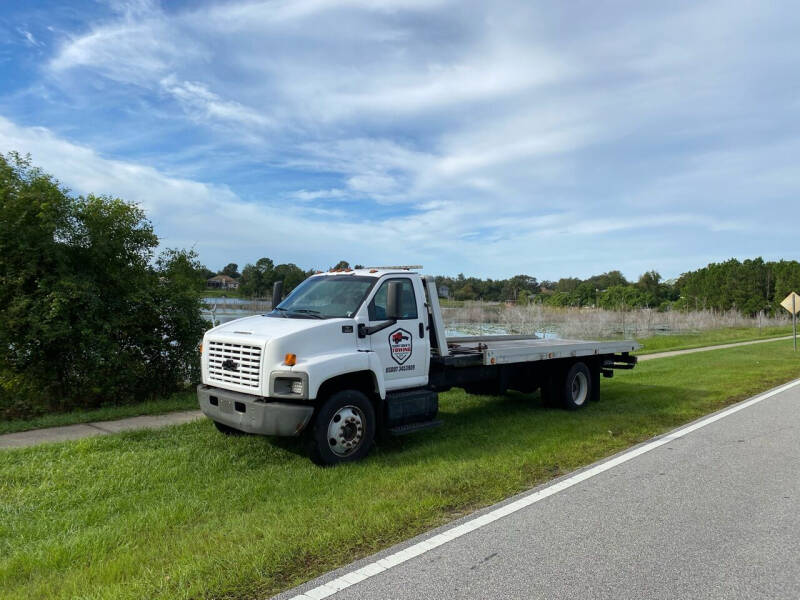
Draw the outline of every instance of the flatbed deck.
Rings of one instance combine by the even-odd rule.
[[[565,358],[622,354],[626,355],[641,347],[637,342],[631,340],[613,341],[595,341],[548,339],[532,336],[472,336],[447,338],[449,355],[441,358],[442,362],[452,366],[509,364],[513,363],[528,362]]]

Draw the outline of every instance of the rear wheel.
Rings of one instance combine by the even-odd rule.
[[[353,390],[345,390],[333,394],[315,414],[312,436],[311,459],[319,465],[334,465],[339,463],[357,461],[365,457],[370,450],[375,436],[376,424],[375,412],[370,401],[363,393]]]
[[[589,369],[584,362],[576,362],[571,367],[564,378],[560,392],[562,406],[568,410],[577,410],[585,406],[592,396],[592,377]]]

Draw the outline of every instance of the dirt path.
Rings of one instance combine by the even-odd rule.
[[[717,345],[681,350],[669,351],[638,356],[638,361],[644,361],[654,359],[693,353],[750,345],[792,339],[792,336],[781,337],[764,339]]]
[[[78,439],[138,429],[155,429],[167,426],[186,423],[203,417],[202,412],[198,410],[173,412],[159,415],[145,415],[110,421],[103,421],[31,430],[0,435],[0,449],[7,448],[30,446],[48,442],[55,442]]]

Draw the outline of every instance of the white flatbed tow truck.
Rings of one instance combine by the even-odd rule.
[[[548,339],[519,335],[446,337],[434,277],[419,274],[416,267],[382,267],[320,273],[306,279],[269,313],[231,321],[207,331],[202,344],[202,384],[197,387],[200,407],[222,433],[288,436],[307,434],[311,459],[324,466],[366,457],[376,437],[409,433],[438,425],[438,393],[459,386],[469,393],[502,394],[509,390],[531,393],[539,389],[545,401],[574,411],[599,398],[600,376],[612,377],[614,369],[632,369],[637,358],[629,353],[640,347],[635,341],[585,341]]]

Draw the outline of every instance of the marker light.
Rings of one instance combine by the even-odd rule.
[[[198,346],[198,351],[201,355],[203,350],[203,345],[201,342]]]
[[[285,356],[284,364],[288,366],[294,366],[296,363],[297,358],[295,354],[291,353],[287,353]]]

